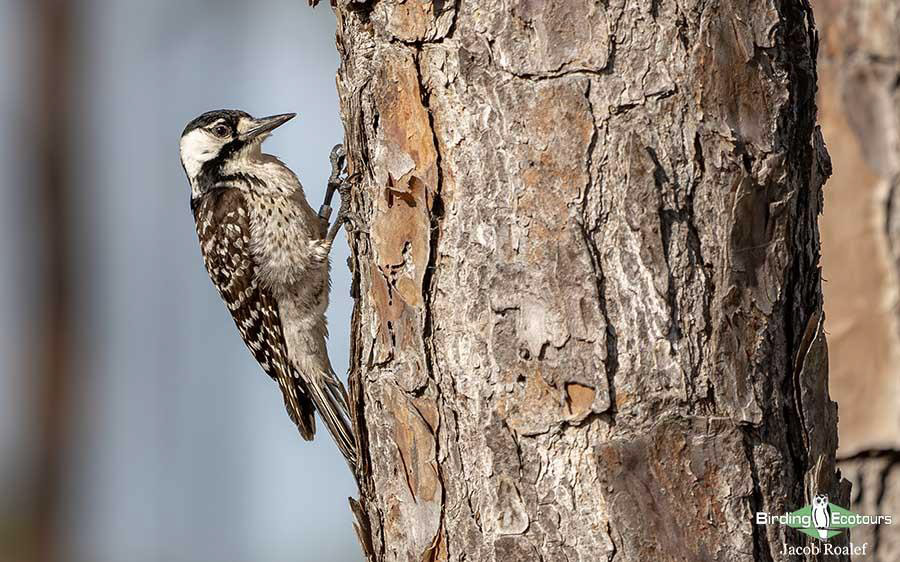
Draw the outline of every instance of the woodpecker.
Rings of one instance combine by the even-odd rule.
[[[342,156],[340,145],[332,152],[332,177],[321,216],[310,207],[296,174],[276,157],[262,152],[261,145],[273,130],[296,116],[290,113],[256,119],[244,111],[233,110],[208,111],[187,124],[180,139],[180,159],[190,184],[192,210],[205,266],[212,281],[231,314],[241,336],[262,368],[279,385],[288,414],[305,440],[312,440],[316,431],[314,413],[316,409],[351,468],[356,464],[356,447],[348,412],[346,391],[332,369],[326,347],[327,328],[326,317],[330,286],[330,250],[344,212],[339,212],[337,222],[328,229],[329,200],[340,172]],[[345,184],[342,190],[342,211],[346,208]]]

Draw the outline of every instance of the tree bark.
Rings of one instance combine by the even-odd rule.
[[[828,398],[817,220],[830,163],[815,124],[816,36],[809,6],[797,1],[676,0],[585,2],[572,0],[451,2],[340,0],[337,7],[338,83],[350,169],[362,178],[351,203],[363,228],[351,236],[355,307],[352,330],[350,390],[363,452],[360,501],[353,506],[369,560],[786,560],[782,545],[806,545],[804,536],[784,526],[754,526],[754,511],[780,514],[798,509],[819,492],[844,505],[850,490],[835,472],[836,407]]]

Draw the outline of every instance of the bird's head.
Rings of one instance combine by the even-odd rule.
[[[188,123],[181,136],[180,147],[181,162],[194,192],[201,190],[204,184],[215,183],[216,177],[227,166],[245,158],[252,158],[260,154],[260,146],[273,130],[294,117],[293,113],[281,114],[257,119],[245,112],[238,110],[215,110],[203,114]]]

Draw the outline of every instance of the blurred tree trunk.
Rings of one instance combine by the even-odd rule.
[[[828,318],[827,327],[833,352],[831,364],[832,392],[841,405],[840,444],[840,469],[854,485],[853,509],[861,513],[898,513],[900,509],[900,296],[900,40],[900,0],[815,0],[814,6],[822,31],[823,47],[819,55],[822,88],[819,94],[823,131],[834,160],[835,174],[826,191],[826,212],[822,220],[825,287]],[[863,527],[854,532],[854,541],[870,543],[868,561],[900,561],[900,525]]]
[[[801,507],[817,492],[844,504],[849,490],[835,473],[836,408],[828,397],[817,222],[829,161],[815,124],[816,40],[810,10],[801,2],[659,0],[645,3],[499,0],[458,2],[340,0],[337,7],[338,85],[351,169],[363,178],[352,203],[367,230],[351,236],[356,301],[351,346],[351,392],[363,447],[360,503],[354,506],[369,560],[786,560],[783,544],[805,544],[804,536],[783,526],[755,526],[753,512],[785,513]]]
[[[63,0],[41,0],[33,4],[36,32],[31,51],[33,58],[33,82],[29,85],[32,96],[31,113],[22,121],[23,137],[31,142],[35,198],[36,247],[23,251],[22,255],[32,254],[41,284],[36,291],[38,298],[32,317],[37,327],[31,348],[26,351],[31,371],[27,375],[33,386],[30,427],[34,432],[33,454],[28,482],[29,503],[25,515],[26,527],[18,542],[22,562],[54,562],[65,559],[58,548],[62,477],[65,471],[66,436],[69,425],[69,388],[66,376],[69,363],[69,317],[71,302],[68,239],[69,212],[66,207],[68,172],[65,154],[68,135],[68,115],[72,94],[70,86],[71,37],[72,25],[70,3]]]

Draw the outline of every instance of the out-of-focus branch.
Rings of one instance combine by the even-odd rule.
[[[23,561],[48,562],[62,559],[56,548],[62,479],[69,414],[69,382],[66,377],[69,363],[71,292],[67,243],[68,215],[66,208],[66,188],[69,182],[66,163],[67,126],[70,102],[71,3],[64,0],[39,0],[34,4],[37,40],[33,52],[31,94],[33,114],[28,118],[34,170],[36,202],[34,206],[40,258],[37,276],[40,282],[35,303],[37,307],[33,318],[38,327],[29,352],[33,372],[26,374],[33,385],[33,405],[29,409],[36,438],[31,479],[30,521],[23,542]]]

